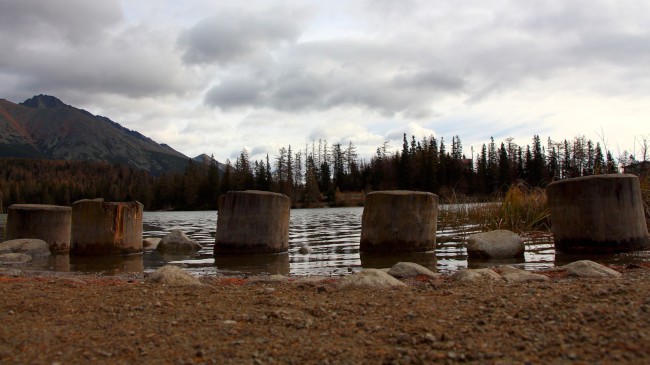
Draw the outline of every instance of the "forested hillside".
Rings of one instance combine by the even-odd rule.
[[[404,135],[403,145],[400,151],[390,152],[391,147],[385,144],[378,147],[374,156],[368,160],[359,158],[353,143],[328,145],[326,141],[315,141],[298,150],[288,146],[279,150],[276,156],[252,162],[244,149],[234,163],[227,161],[224,172],[220,172],[215,159],[207,159],[203,162],[189,160],[183,173],[170,173],[154,176],[142,170],[106,163],[17,159],[0,159],[0,190],[4,209],[12,203],[38,203],[68,205],[79,199],[100,197],[112,201],[139,200],[149,210],[174,209],[181,210],[216,209],[219,195],[231,190],[255,189],[279,192],[290,196],[295,206],[349,205],[359,203],[349,198],[369,191],[391,189],[406,189],[428,191],[438,194],[443,202],[450,199],[492,199],[517,181],[524,181],[533,186],[544,186],[553,180],[587,175],[618,172],[618,164],[630,161],[616,161],[610,151],[603,151],[601,145],[581,137],[554,143],[550,138],[544,146],[539,137],[534,135],[531,145],[519,146],[510,139],[498,144],[492,140],[481,148],[473,160],[465,155],[460,138],[454,135],[448,148],[444,138],[427,137],[420,140]]]

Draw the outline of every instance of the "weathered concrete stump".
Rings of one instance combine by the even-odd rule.
[[[379,191],[367,194],[362,219],[362,225],[360,247],[361,252],[368,253],[392,253],[423,252],[435,249],[437,221],[438,197],[432,193],[408,191]]]
[[[556,251],[573,253],[607,253],[633,251],[650,247],[650,239],[645,220],[639,181],[635,175],[623,174],[612,174],[610,175],[598,175],[557,181],[548,185],[547,192]]]
[[[220,198],[214,254],[264,254],[284,252],[288,251],[288,240],[290,209],[290,199],[282,194],[258,191],[240,191],[236,192],[229,192]]]
[[[72,204],[72,239],[71,250],[72,254],[89,255],[120,254],[142,253],[143,248],[142,226],[143,206],[140,202],[106,202],[102,199],[95,199],[91,200],[81,200]]]
[[[70,247],[71,225],[71,208],[63,206],[32,204],[15,204],[8,207],[8,212],[6,226],[6,240],[10,240],[23,238],[38,239],[47,242],[51,252],[61,252],[68,251]]]

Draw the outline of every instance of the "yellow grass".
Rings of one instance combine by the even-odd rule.
[[[549,212],[545,190],[541,188],[533,188],[522,182],[519,182],[509,188],[502,200],[491,203],[455,204],[440,209],[438,215],[438,229],[443,230],[449,227],[457,227],[465,225],[477,226],[482,230],[508,229],[515,232],[548,231],[549,227]]]

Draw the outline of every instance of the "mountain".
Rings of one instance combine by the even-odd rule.
[[[85,110],[73,107],[52,96],[37,95],[18,105],[0,98],[0,157],[14,157],[59,160],[103,161],[127,165],[157,174],[170,171],[182,171],[187,164],[189,158],[165,144],[159,144],[138,132],[130,130],[105,117],[94,115]]]
[[[212,162],[213,158],[212,156],[208,156],[208,155],[204,153],[202,154],[197,156],[191,159],[194,161],[204,165],[208,165]],[[218,169],[220,172],[224,172],[226,167],[226,165],[218,161],[214,160],[216,164]]]

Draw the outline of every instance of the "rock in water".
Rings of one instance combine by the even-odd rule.
[[[29,262],[32,260],[32,256],[22,253],[7,253],[3,254],[0,254],[0,264],[10,265],[15,264],[21,264]]]
[[[494,271],[490,269],[467,269],[469,270],[464,270],[454,273],[451,277],[452,280],[459,282],[467,283],[486,282],[484,281],[493,282],[502,282],[503,278],[498,274]]]
[[[339,284],[341,288],[356,287],[385,288],[403,286],[407,285],[381,270],[373,269],[367,269],[357,273],[356,273],[345,278]]]
[[[501,272],[501,276],[505,281],[515,283],[535,282],[542,281],[550,281],[549,277],[539,274],[532,273],[509,265],[506,265],[499,268]]]
[[[305,245],[303,245],[299,248],[298,252],[303,255],[306,255],[312,252],[312,250],[309,246]]]
[[[568,275],[571,276],[591,278],[602,278],[606,277],[613,278],[618,278],[622,276],[622,274],[614,270],[602,265],[592,261],[588,260],[581,260],[557,268],[566,270]]]
[[[49,245],[45,241],[38,239],[15,239],[0,243],[0,254],[9,253],[21,253],[26,254],[32,257],[32,258],[48,256],[50,255]]]
[[[164,284],[169,285],[181,286],[186,285],[202,285],[198,279],[180,268],[175,266],[167,265],[157,270],[148,277],[147,281],[151,282]]]
[[[200,244],[192,240],[179,229],[174,229],[162,239],[159,243],[156,248],[159,252],[166,253],[192,253],[198,251],[203,247]]]
[[[157,248],[158,245],[162,239],[160,238],[144,238],[143,241],[143,248],[152,249],[152,250]]]
[[[388,274],[396,278],[403,278],[412,277],[420,275],[425,275],[431,277],[436,277],[440,275],[420,265],[415,263],[409,262],[399,262],[391,267]]]
[[[513,232],[506,230],[497,230],[472,235],[468,238],[467,245],[467,250],[468,258],[485,258],[489,259],[514,258],[523,257],[525,248],[523,240],[520,236]]]

